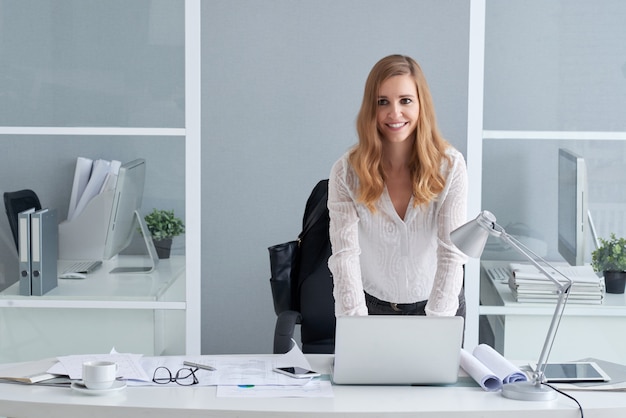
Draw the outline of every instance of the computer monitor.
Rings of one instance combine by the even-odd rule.
[[[585,260],[586,242],[585,235],[588,227],[587,190],[587,177],[585,161],[582,157],[566,149],[559,149],[558,164],[558,250],[562,257],[571,265],[584,265]]]
[[[128,247],[138,228],[141,233],[151,261],[151,266],[145,267],[125,267],[116,269],[115,272],[149,272],[154,270],[158,261],[158,257],[148,229],[143,218],[139,212],[142,202],[145,178],[146,163],[144,159],[136,159],[120,167],[111,210],[104,248],[104,259],[110,259]]]

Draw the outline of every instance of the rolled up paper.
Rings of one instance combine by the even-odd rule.
[[[480,344],[473,350],[473,356],[476,358],[487,367],[505,384],[514,382],[527,381],[528,379],[527,375],[490,346],[485,344]]]
[[[475,357],[464,349],[461,349],[461,353],[460,362],[461,366],[481,387],[487,391],[496,391],[501,389],[503,383],[497,376]]]

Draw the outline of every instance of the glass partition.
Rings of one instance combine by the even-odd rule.
[[[484,104],[484,128],[490,130],[614,131],[626,131],[626,119],[623,112],[626,107],[626,67],[624,39],[626,39],[626,2],[618,0],[530,0],[526,1],[486,1]]]
[[[182,2],[174,0],[130,1],[118,0],[96,1],[68,0],[1,0],[0,8],[0,126],[65,126],[167,127],[172,128],[184,127],[184,10]]]

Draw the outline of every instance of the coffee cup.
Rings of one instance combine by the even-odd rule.
[[[116,379],[118,367],[116,363],[111,361],[89,361],[82,364],[82,376],[84,385],[89,389],[98,390],[111,388]]]

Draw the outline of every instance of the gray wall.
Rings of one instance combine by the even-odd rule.
[[[469,2],[425,0],[341,0],[295,1],[218,0],[202,3],[202,214],[202,353],[271,353],[275,317],[269,285],[268,246],[296,238],[299,232],[305,202],[316,181],[327,177],[332,163],[356,141],[354,123],[367,73],[377,60],[393,52],[411,55],[422,65],[433,93],[440,125],[446,137],[464,153],[466,145]]]

